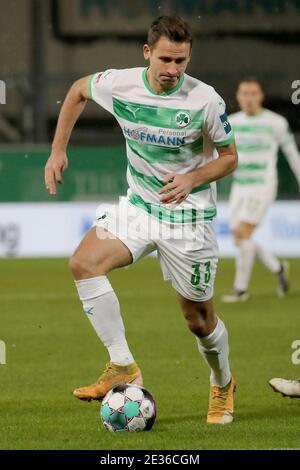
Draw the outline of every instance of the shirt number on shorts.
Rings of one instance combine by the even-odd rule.
[[[204,263],[198,263],[191,265],[194,270],[194,271],[191,277],[191,283],[194,287],[195,286],[199,285],[201,278],[201,268],[200,270],[201,264],[204,266],[203,272],[204,276],[204,283],[207,284],[209,283],[211,275],[211,265],[210,261],[208,261]]]

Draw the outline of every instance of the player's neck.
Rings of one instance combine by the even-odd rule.
[[[169,92],[178,86],[179,78],[172,88],[163,88],[160,84],[152,75],[150,71],[150,68],[147,69],[146,78],[148,83],[150,87],[154,90],[156,94],[162,94],[166,92]]]
[[[257,109],[252,111],[244,111],[247,116],[250,117],[255,117],[261,115],[263,112],[263,108],[261,107]]]

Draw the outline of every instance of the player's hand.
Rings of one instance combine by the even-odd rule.
[[[63,183],[62,177],[62,173],[67,169],[68,165],[68,159],[66,153],[63,151],[53,151],[47,161],[45,168],[45,185],[47,190],[49,191],[50,195],[55,196],[57,192],[56,185],[56,181],[59,185]]]
[[[160,198],[161,203],[174,203],[178,204],[184,201],[188,196],[192,190],[194,186],[194,177],[193,173],[181,174],[175,173],[171,173],[166,175],[164,179],[166,183],[164,187],[159,190]]]

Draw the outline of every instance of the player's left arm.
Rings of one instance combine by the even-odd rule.
[[[160,199],[162,203],[181,203],[186,199],[194,187],[215,181],[224,177],[234,171],[237,165],[238,159],[235,142],[234,140],[227,145],[217,148],[219,157],[196,170],[192,172],[184,174],[172,173],[166,175],[165,180],[167,184],[159,191],[162,195]]]
[[[285,120],[280,133],[279,134],[279,143],[280,147],[286,158],[297,180],[300,191],[300,156],[296,142],[294,137],[289,128],[289,123]]]

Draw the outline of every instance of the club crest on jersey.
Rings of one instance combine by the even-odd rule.
[[[189,113],[185,111],[180,111],[176,114],[175,118],[175,122],[177,126],[181,128],[185,127],[189,125],[191,121],[191,117]]]

